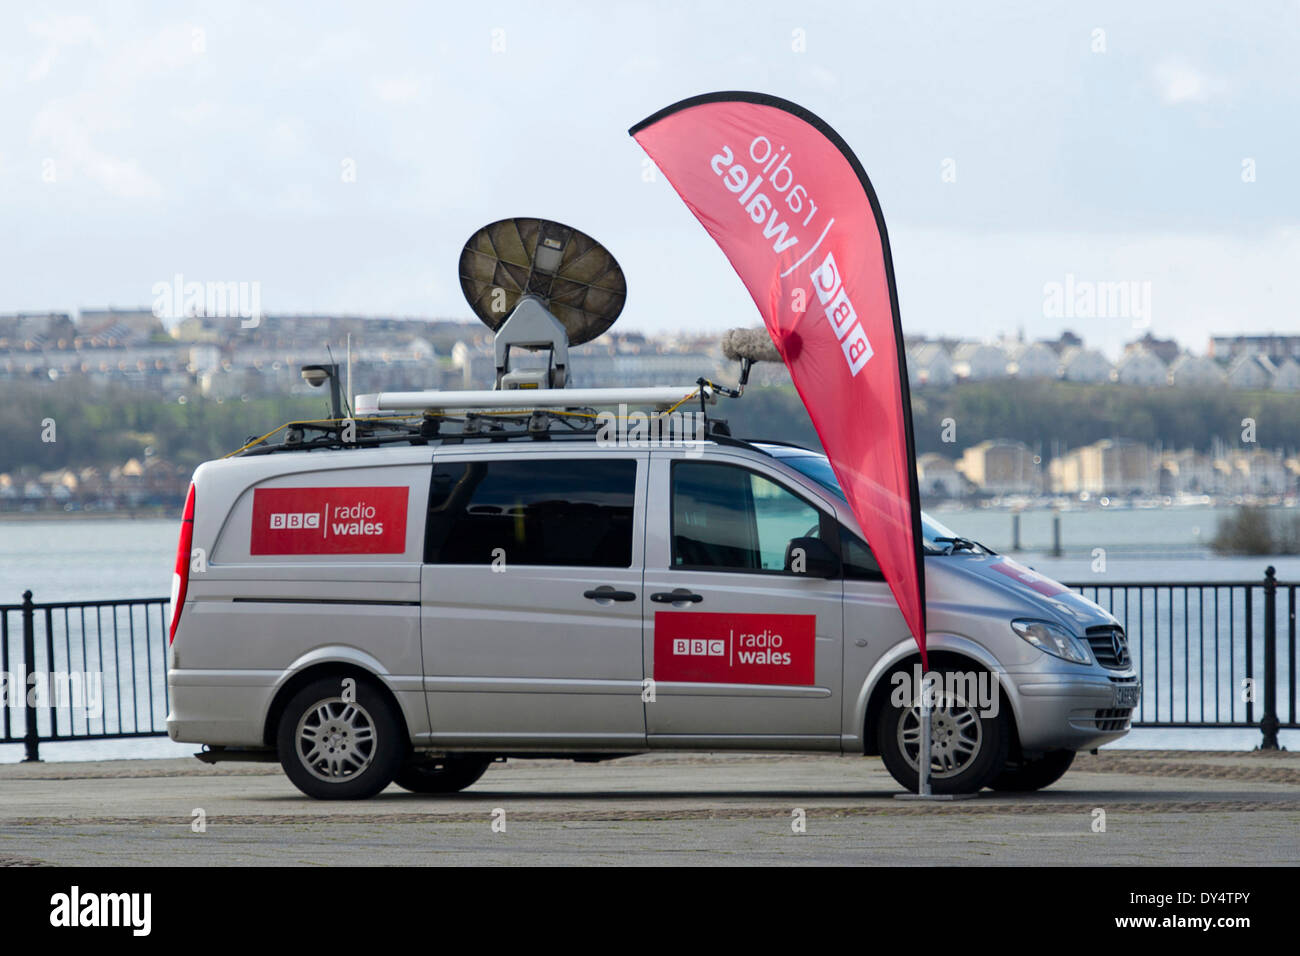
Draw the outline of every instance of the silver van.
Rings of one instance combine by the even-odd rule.
[[[924,526],[930,674],[921,675],[918,651],[824,456],[792,445],[745,442],[717,432],[691,448],[656,442],[635,449],[585,435],[414,441],[378,447],[280,451],[203,463],[194,476],[179,545],[168,673],[171,739],[206,745],[203,760],[278,760],[295,785],[312,797],[355,799],[375,795],[392,783],[419,793],[454,792],[473,784],[496,759],[546,757],[593,761],[661,750],[803,752],[879,755],[902,788],[917,789],[920,685],[940,686],[932,717],[932,787],[936,793],[1038,789],[1061,778],[1076,753],[1123,737],[1141,692],[1121,625],[1082,596],[927,519]]]

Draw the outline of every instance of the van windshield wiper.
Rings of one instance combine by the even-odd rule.
[[[962,537],[939,536],[931,540],[938,542],[944,542],[951,545],[946,553],[950,554],[959,551],[967,550],[974,551],[983,547],[972,540]]]

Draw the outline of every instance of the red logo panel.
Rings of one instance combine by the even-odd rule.
[[[295,488],[255,489],[249,551],[253,555],[342,554],[399,554],[405,552],[408,487],[313,487]]]
[[[1064,593],[1068,590],[1050,578],[1009,558],[1002,558],[990,564],[990,569],[1005,575],[1037,592],[1047,596],[1052,596]]]
[[[716,613],[676,611],[663,611],[655,613],[654,678],[661,681],[788,685],[813,685],[815,673],[815,615]]]

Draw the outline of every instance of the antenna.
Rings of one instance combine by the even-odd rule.
[[[496,389],[564,387],[569,379],[568,347],[588,342],[608,330],[621,312],[626,299],[626,280],[616,260],[600,243],[574,228],[553,221],[534,218],[515,218],[496,221],[474,232],[462,251],[459,268],[462,289],[476,316],[495,333]],[[548,352],[546,368],[538,368],[534,363],[512,368],[511,351]]]

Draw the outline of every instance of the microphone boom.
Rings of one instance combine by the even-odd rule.
[[[728,330],[723,336],[721,344],[724,356],[732,361],[767,362],[775,362],[779,363],[783,361],[765,328],[739,328]]]

